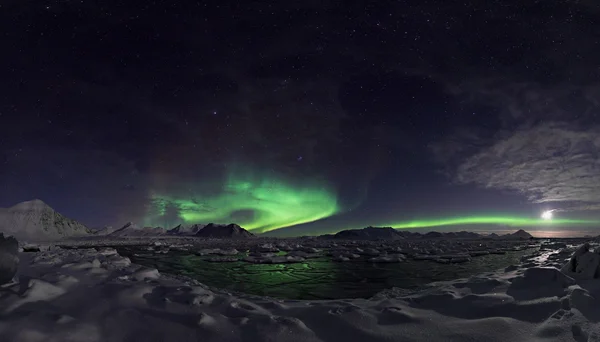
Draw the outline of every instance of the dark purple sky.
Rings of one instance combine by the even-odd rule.
[[[203,196],[206,186],[220,182],[233,163],[260,175],[280,174],[296,186],[317,178],[334,190],[338,203],[348,209],[326,220],[290,229],[294,232],[327,231],[421,218],[502,214],[537,218],[541,210],[559,208],[558,216],[577,218],[599,218],[600,198],[600,57],[597,30],[600,12],[593,2],[559,1],[381,1],[352,4],[330,1],[268,2],[246,1],[104,1],[83,1],[8,1],[0,6],[0,206],[6,207],[27,199],[40,198],[61,212],[91,226],[120,225],[128,221],[144,221],[157,188],[174,197]]]

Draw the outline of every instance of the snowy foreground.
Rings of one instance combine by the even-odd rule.
[[[576,250],[560,247],[556,249],[545,249],[524,260],[522,264],[494,273],[488,273],[466,279],[433,284],[424,291],[412,293],[396,289],[383,292],[370,299],[323,301],[294,301],[233,294],[209,288],[194,280],[160,274],[157,270],[135,265],[111,248],[67,249],[54,248],[36,253],[19,253],[21,261],[16,281],[0,287],[0,341],[311,341],[555,341],[600,341],[600,280],[596,278],[600,256],[586,247]],[[575,253],[573,260],[566,262]]]

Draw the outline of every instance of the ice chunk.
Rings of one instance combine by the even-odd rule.
[[[18,244],[17,240],[12,237],[5,238],[1,232],[0,235],[0,285],[7,283],[11,281],[15,275],[17,271],[19,263],[18,252]]]
[[[146,279],[157,279],[161,276],[157,269],[151,268],[141,268],[143,269],[139,270],[132,274],[132,278],[136,279],[134,280],[142,281]]]

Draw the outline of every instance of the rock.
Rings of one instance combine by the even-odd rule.
[[[26,244],[22,246],[24,252],[38,252],[40,251],[40,247],[38,245],[30,244]]]
[[[600,263],[600,255],[593,253],[589,252],[582,255],[578,258],[578,261],[575,269],[575,273],[586,279],[592,279],[596,273],[597,268]]]
[[[590,279],[598,277],[600,274],[599,270],[600,264],[600,255],[596,253],[591,252],[589,244],[585,243],[574,252],[568,263],[565,264],[561,269],[562,272],[568,275],[583,279]]]
[[[0,235],[0,285],[7,283],[11,281],[15,275],[17,271],[19,263],[18,252],[19,247],[16,239],[12,237],[5,238],[1,232]]]

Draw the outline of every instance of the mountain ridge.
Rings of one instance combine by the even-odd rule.
[[[530,239],[534,237],[522,229],[515,232],[503,235],[498,235],[494,233],[487,235],[480,234],[475,232],[468,231],[450,232],[429,231],[424,233],[387,227],[376,227],[371,226],[363,228],[343,230],[334,234],[329,234],[319,235],[318,238],[329,239],[367,240],[388,239],[429,238],[427,239],[448,238],[457,238],[459,239],[478,238],[503,239],[501,238],[516,239]]]
[[[196,233],[194,236],[198,237],[211,238],[230,238],[235,239],[248,238],[252,238],[256,236],[252,233],[236,224],[232,223],[227,225],[222,225],[211,223],[209,223]]]

